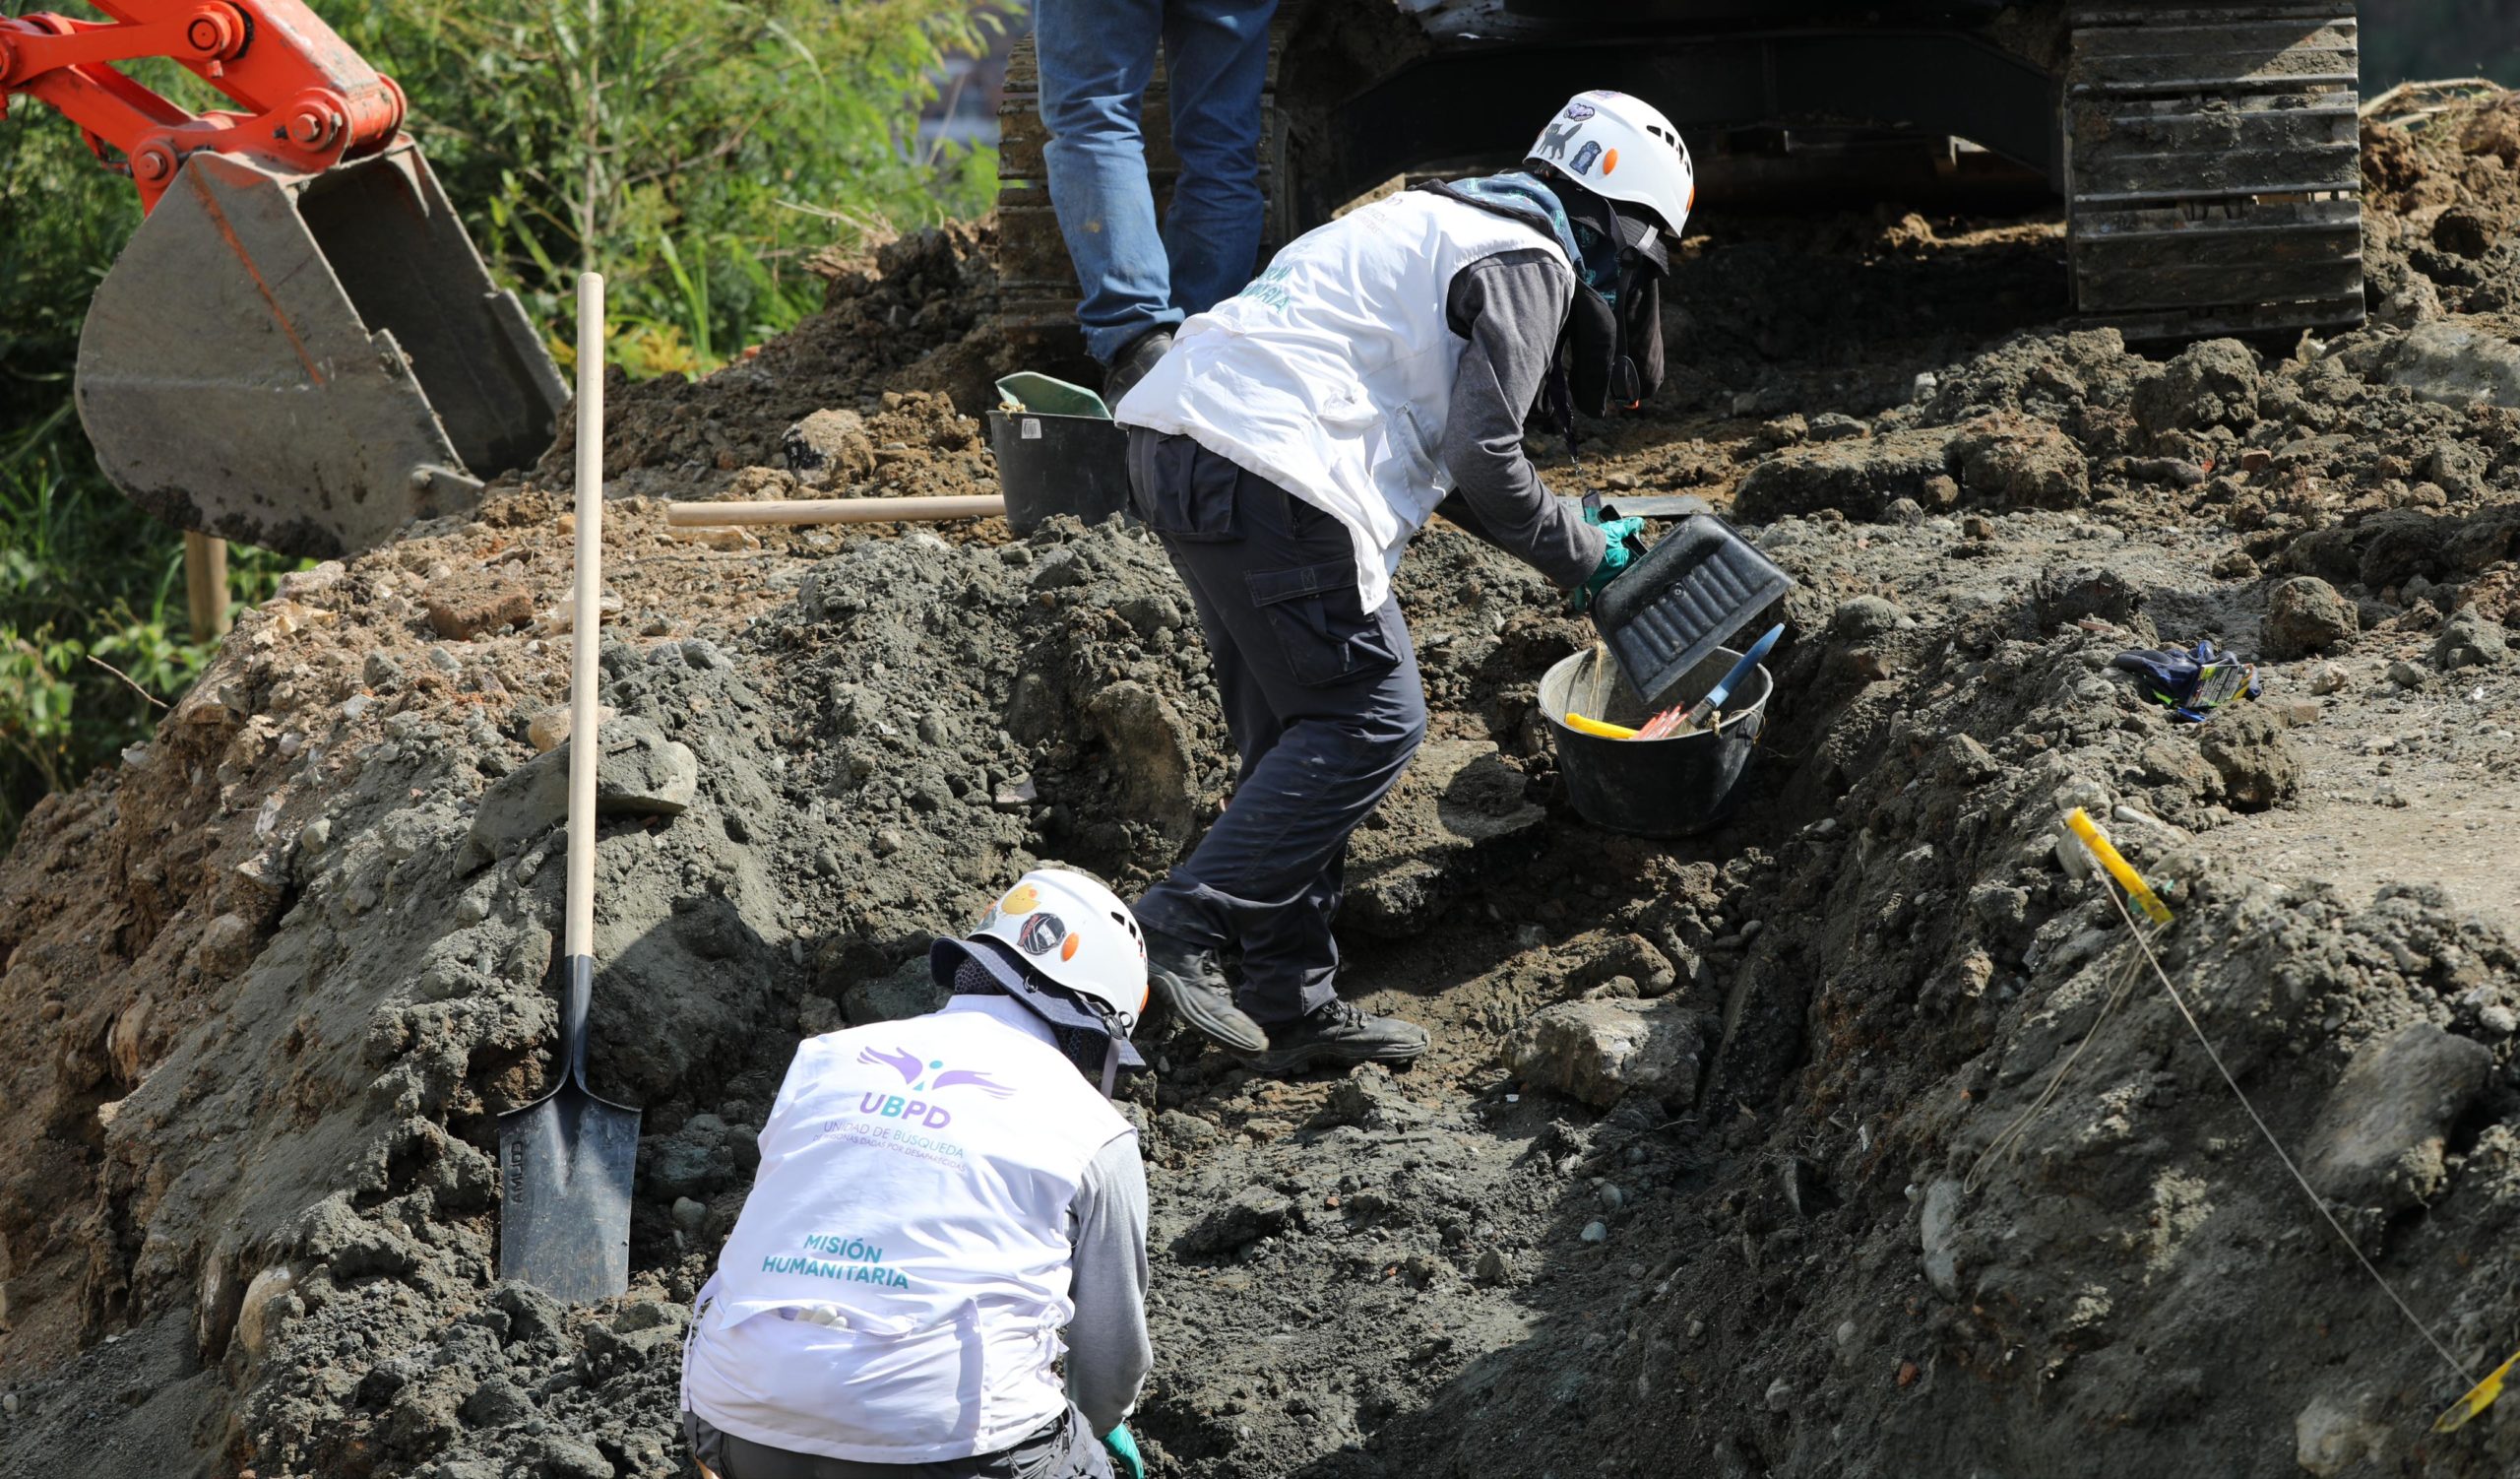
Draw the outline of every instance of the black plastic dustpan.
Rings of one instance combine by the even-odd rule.
[[[1591,605],[1594,621],[1626,682],[1651,710],[1705,658],[1754,620],[1793,586],[1789,576],[1721,518],[1698,513],[1684,519],[1604,589]]]

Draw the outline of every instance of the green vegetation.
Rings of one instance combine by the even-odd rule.
[[[2367,97],[2407,80],[2484,77],[2509,87],[2520,86],[2520,8],[2507,0],[2363,0],[2360,7],[2362,92]]]
[[[318,12],[408,94],[417,136],[492,269],[545,325],[564,361],[575,275],[587,263],[606,272],[614,356],[633,373],[703,372],[811,311],[821,291],[805,261],[873,231],[977,213],[995,189],[991,153],[919,147],[913,126],[946,56],[986,50],[1012,8],[964,0],[669,0],[606,6],[592,25],[586,0],[312,0]],[[136,742],[212,655],[186,631],[180,538],[129,506],[97,473],[69,399],[78,329],[91,293],[141,216],[130,182],[98,168],[74,126],[22,97],[0,132],[0,848],[30,805]],[[293,562],[263,551],[232,549],[229,569],[238,602],[258,601]],[[189,107],[226,105],[194,79],[162,63],[132,72]],[[79,7],[56,0],[0,0],[0,14]]]

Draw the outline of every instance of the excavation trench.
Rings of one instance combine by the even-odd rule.
[[[2489,1369],[2513,1342],[2520,980],[2489,860],[2520,840],[2488,783],[2520,758],[2520,678],[2507,659],[2520,449],[2511,412],[2420,393],[2445,360],[2488,374],[2519,262],[2442,218],[2518,216],[2490,115],[2414,140],[2372,139],[2374,327],[2273,354],[2226,341],[2159,355],[2056,329],[2053,224],[1828,218],[1691,239],[1674,280],[1675,341],[1697,347],[1660,418],[1604,429],[1598,476],[1723,506],[1796,582],[1740,804],[1715,831],[1660,842],[1595,829],[1573,814],[1537,701],[1540,675],[1593,639],[1537,578],[1453,528],[1430,529],[1401,570],[1433,719],[1411,775],[1353,844],[1346,990],[1434,1028],[1436,1049],[1412,1071],[1255,1080],[1168,1022],[1146,1030],[1157,1072],[1129,1091],[1153,1178],[1157,1365],[1138,1423],[1160,1473],[1194,1476],[2145,1474],[2505,1473],[2520,1456],[2507,1427],[2426,1432],[2460,1383],[2316,1217],[2149,978],[2110,898],[2055,846],[2065,809],[2101,816],[2177,915],[2156,946],[2229,1066],[2374,1265],[2464,1367]],[[534,742],[565,688],[558,474],[499,487],[480,516],[290,580],[141,750],[34,815],[0,870],[0,1024],[13,1042],[0,1133],[0,1470],[503,1479],[684,1474],[674,1390],[686,1312],[750,1186],[755,1134],[798,1037],[928,1005],[922,949],[1034,861],[1066,860],[1131,888],[1170,864],[1227,796],[1228,748],[1189,606],[1156,545],[1121,523],[669,536],[661,497],[966,493],[993,479],[976,420],[998,362],[985,263],[968,239],[932,233],[838,275],[826,314],[700,385],[618,388],[602,695],[619,744],[597,870],[596,1088],[644,1111],[629,1298],[577,1311],[496,1278],[495,1118],[545,1082],[556,1012],[542,986],[561,888],[552,761]],[[2263,699],[2183,724],[2110,660],[2205,636],[2262,655]]]

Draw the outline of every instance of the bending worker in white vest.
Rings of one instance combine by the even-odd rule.
[[[695,1313],[683,1366],[682,1408],[696,1457],[718,1479],[1107,1479],[1144,1474],[1124,1421],[1152,1362],[1143,1310],[1147,1279],[1145,1175],[1134,1130],[1107,1100],[1120,1069],[1144,1066],[1128,1039],[1148,996],[1143,939],[1125,905],[1104,886],[1077,872],[1042,868],[1024,875],[968,939],[936,941],[929,966],[954,996],[934,1014],[826,1034],[802,1042],[764,1126],[756,1182]]]
[[[1339,998],[1333,930],[1348,837],[1398,779],[1424,733],[1424,700],[1408,629],[1391,596],[1391,578],[1412,536],[1438,510],[1541,570],[1580,609],[1628,561],[1633,519],[1595,528],[1550,497],[1521,448],[1526,418],[1544,392],[1572,445],[1574,407],[1596,416],[1639,402],[1661,379],[1659,282],[1693,198],[1693,168],[1677,133],[1660,111],[1626,95],[1594,91],[1571,99],[1536,141],[1524,171],[1421,187],[1368,205],[1289,244],[1242,293],[1187,320],[1169,352],[1121,402],[1136,510],[1160,537],[1196,604],[1242,768],[1232,801],[1190,857],[1136,903],[1157,990],[1192,1025],[1263,1072],[1418,1057],[1429,1040],[1417,1025],[1365,1014]],[[1240,951],[1239,997],[1225,976],[1223,956]]]

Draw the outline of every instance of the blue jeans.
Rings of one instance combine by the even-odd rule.
[[[1083,290],[1079,313],[1090,353],[1106,364],[1143,333],[1202,311],[1246,286],[1255,268],[1266,206],[1257,181],[1261,96],[1265,81],[1269,24],[1277,0],[1037,0],[1035,10],[1042,119],[1051,139],[1044,150],[1051,199]],[[1173,144],[1181,165],[1169,210],[1159,232],[1144,147],[1141,101],[1154,70],[1159,35],[1168,64]]]
[[[1422,740],[1426,721],[1422,685],[1410,635],[1395,599],[1371,613],[1361,610],[1353,543],[1344,524],[1184,436],[1131,430],[1130,465],[1134,508],[1157,534],[1193,599],[1241,768],[1234,795],[1191,855],[1133,905],[1143,925],[1205,947],[1241,951],[1242,981],[1236,1002],[1264,1030],[1281,1027],[1335,999],[1340,955],[1333,932],[1349,837],[1396,784]]]

